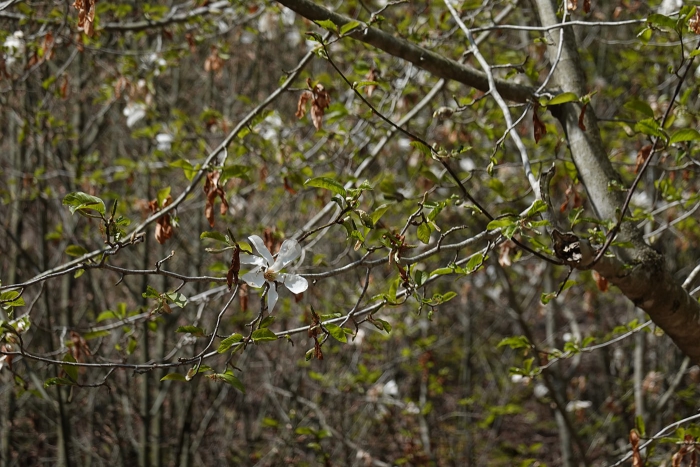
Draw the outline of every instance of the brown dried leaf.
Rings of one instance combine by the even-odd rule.
[[[366,80],[369,81],[376,81],[379,76],[379,73],[373,68],[371,68],[366,76]],[[369,98],[370,97],[371,97],[374,91],[376,90],[377,86],[375,85],[370,85],[366,87],[365,92]]]
[[[609,284],[607,280],[596,271],[594,269],[592,272],[593,278],[595,281],[598,288],[601,292],[606,292],[609,288]]]
[[[214,218],[213,207],[217,196],[221,199],[220,212],[221,216],[225,215],[228,210],[228,204],[226,200],[226,195],[224,189],[219,185],[220,171],[208,172],[203,190],[206,196],[205,215],[211,227],[214,227]]]
[[[591,0],[584,0],[583,9],[585,13],[589,13],[591,9]]]
[[[205,61],[204,66],[204,70],[207,72],[213,72],[219,74],[219,73],[223,67],[224,62],[222,58],[219,56],[217,47],[212,44],[210,54]]]
[[[185,36],[187,42],[191,53],[195,55],[196,49],[196,43],[194,39],[194,37],[192,33],[186,33]]]
[[[643,467],[643,461],[639,449],[639,444],[640,438],[638,432],[634,429],[630,431],[629,438],[632,449],[632,467]]]
[[[537,114],[537,108],[533,112],[534,139],[536,143],[539,143],[540,139],[547,133],[545,125],[539,118]]]
[[[247,311],[248,303],[248,287],[246,283],[242,283],[239,289],[239,303],[240,307],[243,312]]]
[[[78,10],[78,26],[79,30],[83,30],[88,37],[92,37],[94,33],[95,4],[97,0],[75,0],[73,6],[74,8]]]
[[[579,116],[578,124],[579,128],[583,131],[586,131],[586,127],[584,123],[585,113],[588,104],[587,103],[582,106],[581,112]]]
[[[314,126],[319,131],[322,127],[322,118],[324,115],[324,110],[330,106],[331,99],[329,93],[325,89],[323,85],[319,83],[315,87],[313,93],[313,100],[311,110],[311,115]]]
[[[295,116],[300,119],[304,117],[306,113],[306,105],[309,100],[313,97],[312,91],[304,91],[299,98],[297,109]]]
[[[636,159],[636,163],[634,173],[637,174],[639,170],[644,164],[649,157],[651,153],[652,145],[648,144],[643,147],[638,151]]]
[[[158,219],[155,231],[155,238],[160,244],[164,244],[166,240],[172,237],[174,231],[169,214],[165,214]],[[148,202],[148,206],[152,213],[155,213],[166,207],[172,203],[172,198],[170,194],[164,202],[162,207],[158,206],[158,200],[153,200]]]
[[[691,31],[696,34],[700,34],[700,9],[696,9],[696,11],[693,17],[688,20],[688,26]]]
[[[234,248],[233,252],[230,266],[227,273],[227,284],[229,292],[234,284],[238,284],[239,280],[238,276],[240,269],[240,248],[237,244]]]
[[[508,241],[504,243],[499,247],[499,253],[498,262],[501,266],[506,267],[511,266],[512,262],[510,257],[510,253],[515,246],[514,242]]]

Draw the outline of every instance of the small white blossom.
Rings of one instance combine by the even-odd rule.
[[[146,116],[146,108],[145,104],[138,102],[129,102],[123,111],[124,116],[128,119],[126,123],[129,128],[133,127],[135,124]]]
[[[157,145],[157,149],[163,151],[168,151],[171,149],[171,145],[174,139],[172,135],[165,133],[160,133],[155,137]]]
[[[587,409],[591,407],[592,406],[592,402],[591,401],[581,400],[575,400],[569,402],[566,407],[566,411],[569,412],[573,412]]]
[[[302,249],[296,240],[290,239],[284,241],[275,260],[261,238],[255,234],[248,237],[260,256],[240,254],[240,263],[255,265],[255,268],[242,276],[242,280],[252,287],[261,288],[267,283],[268,287],[267,298],[268,312],[272,311],[278,299],[277,285],[281,283],[294,294],[303,293],[308,287],[308,281],[300,275],[279,272],[300,256]]]

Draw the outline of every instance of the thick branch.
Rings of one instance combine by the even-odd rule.
[[[608,257],[602,258],[592,267],[615,285],[637,306],[644,310],[659,327],[663,329],[680,349],[696,363],[700,363],[700,304],[694,299],[675,281],[665,266],[663,256],[644,243],[642,233],[629,222],[624,222],[621,229],[622,238],[632,243],[633,247],[618,252],[623,261]],[[621,177],[614,169],[608,157],[602,141],[595,116],[591,110],[586,111],[583,121],[585,129],[579,127],[580,105],[572,103],[563,105],[553,111],[565,129],[572,157],[590,200],[599,216],[605,219],[616,219],[616,211],[622,208],[624,201],[623,192],[607,189],[611,181],[621,182]],[[562,33],[550,33],[548,51],[550,62],[554,63],[561,36],[564,40],[560,59],[554,74],[555,83],[565,92],[572,92],[580,96],[585,94],[585,78],[572,29],[563,29]],[[558,23],[555,3],[551,0],[535,0],[542,25],[546,26]],[[595,253],[586,245],[581,264],[590,264]]]
[[[438,77],[456,81],[484,92],[489,92],[488,78],[485,73],[426,49],[373,27],[365,26],[356,29],[347,36],[373,46],[393,56],[406,60]],[[315,21],[330,20],[339,27],[354,20],[335,13],[308,0],[276,0],[281,4],[289,8],[307,19]],[[499,79],[495,79],[496,88],[503,97],[511,101],[520,102],[527,102],[535,92],[534,88]]]

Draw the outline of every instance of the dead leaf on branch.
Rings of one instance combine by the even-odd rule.
[[[216,46],[212,45],[210,54],[205,61],[204,66],[204,71],[209,72],[217,73],[217,77],[218,76],[223,67],[224,61],[219,54]]]
[[[606,292],[609,288],[609,284],[607,280],[596,271],[594,269],[592,272],[593,279],[595,280],[597,288],[602,292]]]
[[[637,174],[639,170],[644,164],[649,157],[651,153],[652,145],[648,144],[643,147],[638,151],[636,159],[636,163],[634,173]]]
[[[534,138],[536,143],[539,143],[540,139],[547,133],[545,124],[541,121],[537,113],[537,107],[533,111]]]
[[[584,0],[583,8],[585,13],[589,13],[591,9],[591,0]]]
[[[640,437],[636,429],[632,429],[634,430],[630,430],[629,438],[632,449],[632,467],[643,467],[643,461],[640,452],[639,445]]]
[[[369,81],[376,81],[379,77],[379,72],[373,68],[371,68],[366,76],[366,80]],[[365,91],[367,96],[371,97],[373,93],[376,89],[378,85],[372,84],[366,87]]]
[[[85,32],[88,37],[92,37],[94,33],[95,4],[98,0],[75,0],[73,7],[78,10],[79,14],[78,21],[78,28]]]
[[[226,200],[226,193],[219,183],[220,171],[208,172],[203,190],[207,198],[205,209],[205,215],[211,227],[214,227],[214,215],[213,211],[216,198],[217,196],[221,199],[220,210],[220,215],[225,215],[228,210],[228,203]]]
[[[307,86],[310,88],[301,94],[298,102],[297,111],[295,115],[299,119],[303,118],[306,113],[306,105],[310,99],[311,101],[311,118],[314,125],[317,130],[322,129],[322,120],[326,108],[330,106],[331,100],[330,95],[323,85],[319,83],[312,87],[310,79],[307,79]]]
[[[696,9],[696,11],[693,17],[688,20],[688,27],[692,32],[696,34],[700,34],[700,9]]]
[[[172,237],[174,231],[170,216],[169,214],[165,214],[158,219],[155,231],[155,238],[160,244],[164,244],[166,240]],[[172,203],[172,198],[169,194],[162,206],[158,206],[158,200],[153,200],[148,203],[148,206],[152,213],[158,212]]]
[[[581,112],[579,116],[578,124],[579,128],[583,131],[586,131],[586,127],[584,123],[585,114],[586,110],[588,104],[587,103],[582,106]]]

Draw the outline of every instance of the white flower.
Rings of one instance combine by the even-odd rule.
[[[158,133],[155,138],[157,145],[157,149],[163,151],[170,151],[172,143],[174,139],[172,135],[165,133]]]
[[[138,102],[129,102],[123,111],[124,116],[127,117],[127,126],[130,128],[134,126],[135,124],[146,116],[146,108],[145,104]]]
[[[267,300],[268,312],[272,311],[278,299],[277,284],[282,283],[294,294],[302,293],[309,287],[306,279],[296,274],[284,273],[279,272],[301,255],[301,247],[296,240],[290,239],[284,241],[281,247],[276,260],[265,246],[263,241],[257,234],[248,237],[260,256],[240,254],[240,260],[242,264],[250,264],[258,266],[241,277],[250,286],[259,288],[268,283]]]

